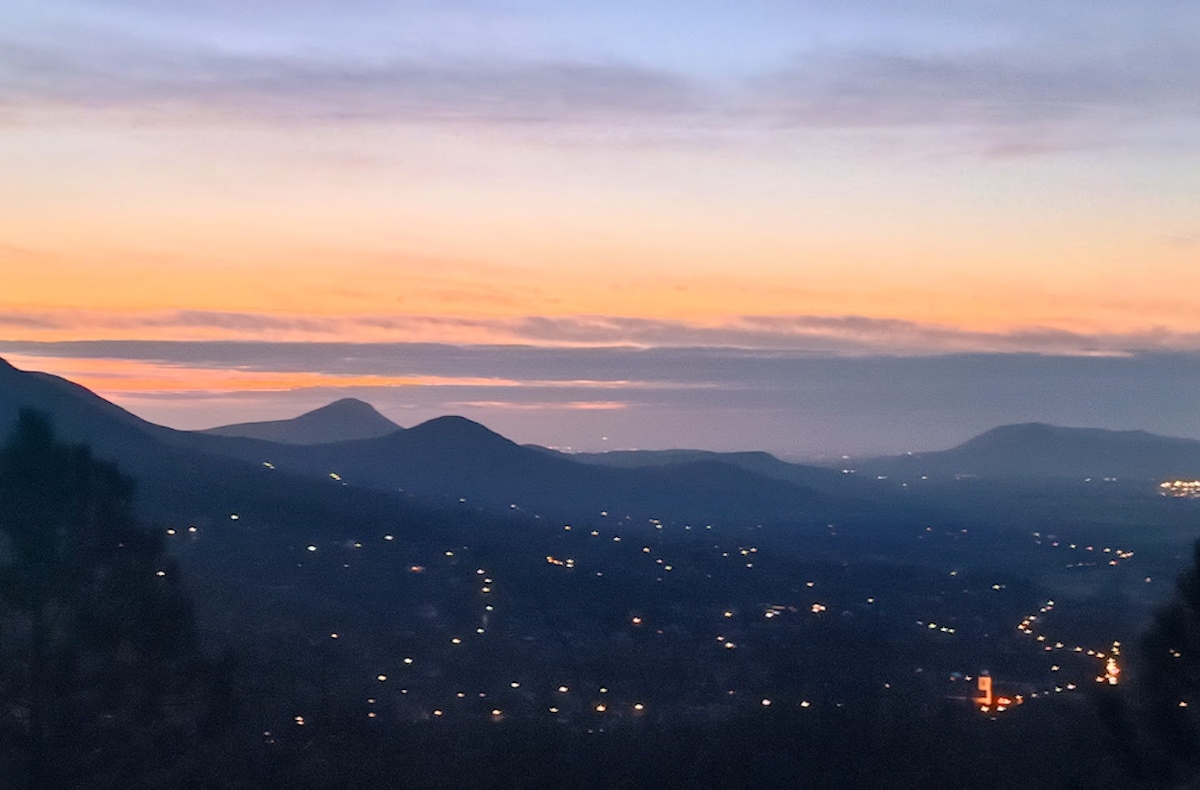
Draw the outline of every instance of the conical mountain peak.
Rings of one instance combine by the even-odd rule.
[[[217,427],[203,432],[218,435],[251,438],[287,444],[310,445],[381,437],[403,429],[382,415],[370,403],[354,398],[343,398],[291,419],[264,422],[244,423]]]

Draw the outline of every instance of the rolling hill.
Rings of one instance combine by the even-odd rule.
[[[570,518],[610,511],[611,515],[687,519],[745,519],[824,518],[843,507],[836,497],[809,487],[769,478],[717,460],[698,459],[640,469],[613,468],[576,462],[571,457],[523,447],[463,417],[446,416],[378,438],[313,446],[230,446],[224,450],[243,459],[269,463],[277,469],[317,477],[335,477],[348,484],[413,494],[428,499],[495,509],[518,509],[538,514]]]
[[[566,458],[583,464],[628,469],[648,469],[695,463],[716,463],[729,465],[766,478],[842,495],[853,492],[870,495],[879,489],[864,481],[846,477],[840,471],[822,467],[785,462],[765,451],[723,452],[688,449],[666,450],[621,450],[593,453],[565,453]],[[528,444],[530,448],[557,455],[564,455],[556,451]]]
[[[895,476],[972,476],[994,478],[1122,478],[1148,480],[1185,477],[1189,479],[1200,479],[1200,441],[1155,435],[1147,432],[1061,427],[1040,423],[1029,423],[997,427],[948,450],[885,458],[865,459],[854,464],[860,473]]]

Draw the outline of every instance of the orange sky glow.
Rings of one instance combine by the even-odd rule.
[[[282,14],[275,5],[123,3],[120,15],[96,4],[17,0],[0,13],[0,33],[17,42],[0,96],[0,355],[26,367],[67,375],[107,396],[151,399],[184,415],[186,395],[444,390],[446,401],[479,411],[623,411],[636,381],[619,353],[596,371],[514,372],[406,367],[403,344],[574,349],[713,349],[850,358],[990,354],[1108,357],[1200,351],[1200,220],[1196,15],[1129,4],[1118,16],[964,4],[702,4],[667,24],[645,4],[541,4],[530,14],[371,3],[345,8],[316,1]],[[280,344],[396,344],[391,372],[338,373],[334,351],[285,367],[238,367],[236,355],[198,363],[184,345],[204,341]],[[119,341],[178,344],[128,359]],[[578,392],[606,386],[627,394],[581,399]]]
[[[290,415],[346,394],[369,398],[406,423],[457,409],[524,439],[581,446],[643,445],[800,446],[906,448],[914,441],[952,441],[1002,421],[1040,420],[1200,433],[1186,413],[1189,364],[1200,357],[1200,113],[1200,15],[1185,4],[1008,4],[896,2],[691,4],[559,3],[212,3],[11,0],[0,9],[0,353],[20,367],[65,375],[152,418],[181,428]],[[844,405],[863,391],[882,400]]]

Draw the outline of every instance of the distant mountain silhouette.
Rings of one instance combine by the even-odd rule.
[[[870,519],[900,505],[868,477],[884,475],[901,477],[971,475],[994,478],[1200,478],[1200,441],[1162,437],[1139,431],[1123,432],[1032,424],[999,427],[950,450],[893,458],[867,459],[854,463],[859,475],[786,463],[766,453],[716,453],[692,450],[566,455],[541,448],[523,447],[463,417],[441,417],[405,430],[393,425],[364,403],[345,400],[295,419],[267,425],[280,436],[312,441],[351,426],[393,430],[374,437],[315,444],[291,444],[219,433],[178,431],[144,421],[82,387],[50,374],[19,371],[0,359],[0,432],[12,424],[21,405],[47,411],[65,440],[91,443],[98,456],[117,461],[140,481],[150,515],[255,508],[275,519],[314,520],[332,517],[349,507],[396,513],[415,497],[435,504],[503,509],[567,518],[610,512],[611,517],[741,521]]]
[[[593,465],[632,469],[662,467],[690,463],[703,462],[727,464],[766,478],[844,494],[851,483],[840,472],[823,467],[803,465],[786,462],[769,453],[762,451],[722,452],[688,449],[665,450],[621,450],[593,453],[571,453],[564,456],[570,460]],[[559,452],[534,445],[526,445],[533,449],[555,454]]]
[[[188,513],[187,508],[234,512],[252,507],[275,518],[329,518],[352,497],[357,507],[394,508],[401,492],[431,501],[501,509],[515,504],[523,511],[572,517],[610,511],[613,518],[633,513],[640,517],[755,520],[808,518],[823,519],[863,506],[807,487],[767,478],[726,463],[703,460],[644,469],[604,468],[522,447],[466,418],[444,417],[379,437],[313,445],[284,444],[251,438],[175,430],[144,421],[82,387],[53,375],[20,371],[5,363],[0,366],[0,432],[12,424],[21,405],[45,410],[66,440],[91,443],[98,456],[117,461],[142,483],[143,501],[152,515]],[[385,498],[349,493],[365,489],[384,491]]]
[[[403,429],[381,414],[370,404],[354,398],[345,398],[291,419],[226,425],[197,432],[213,435],[250,438],[287,444],[310,445],[380,437]]]
[[[1110,477],[1155,480],[1179,477],[1200,478],[1200,441],[1160,436],[1146,432],[1061,427],[1040,423],[1029,423],[997,427],[949,450],[886,458],[866,459],[852,464],[861,473],[896,475],[970,475],[995,478],[1097,478]]]

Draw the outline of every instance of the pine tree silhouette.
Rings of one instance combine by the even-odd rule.
[[[211,712],[211,667],[199,650],[190,602],[168,557],[161,532],[153,533],[139,525],[132,506],[132,484],[113,464],[96,459],[88,448],[59,442],[47,417],[33,410],[23,410],[6,445],[0,451],[0,771],[6,787],[134,786],[156,779],[168,783],[205,735]]]

